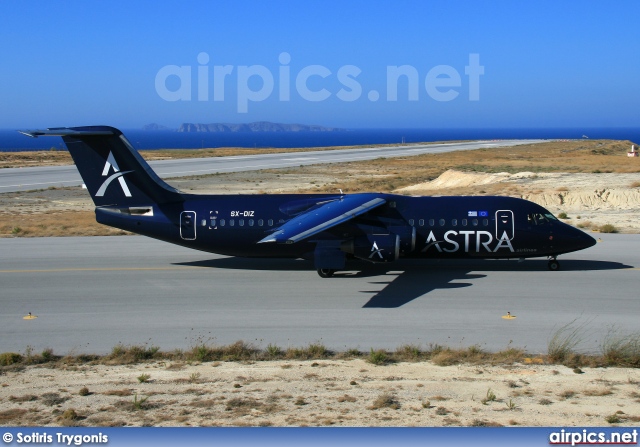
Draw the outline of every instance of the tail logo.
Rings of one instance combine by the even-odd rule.
[[[110,168],[113,167],[114,173],[107,178],[102,184],[96,194],[97,197],[101,197],[104,196],[106,190],[110,183],[117,178],[124,193],[126,197],[132,197],[131,193],[125,180],[123,176],[128,173],[132,172],[134,171],[127,171],[121,172],[116,161],[111,151],[110,151],[102,173],[103,177],[109,175]]]

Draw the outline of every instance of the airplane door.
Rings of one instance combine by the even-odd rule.
[[[180,217],[180,235],[182,239],[187,240],[196,240],[196,213],[192,211],[182,211]]]
[[[514,216],[511,210],[498,210],[495,215],[496,225],[496,238],[501,239],[505,231],[511,241],[514,237]]]

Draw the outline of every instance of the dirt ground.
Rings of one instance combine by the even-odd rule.
[[[401,363],[377,367],[362,359],[345,360],[182,363],[155,362],[121,366],[98,365],[74,366],[66,369],[31,366],[22,371],[8,372],[0,378],[0,424],[15,426],[33,425],[44,426],[72,425],[89,426],[441,426],[605,426],[616,423],[625,426],[640,426],[640,370],[625,368],[584,368],[577,370],[558,365],[525,364],[499,366],[473,365],[437,366],[429,362]]]

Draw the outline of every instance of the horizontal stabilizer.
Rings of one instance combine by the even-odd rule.
[[[93,127],[71,128],[49,128],[45,130],[31,130],[17,131],[29,137],[36,138],[42,136],[88,136],[109,135],[113,135],[116,133],[110,128],[105,129],[105,126],[97,126]]]

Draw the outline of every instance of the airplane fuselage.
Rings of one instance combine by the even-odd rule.
[[[534,203],[520,199],[492,196],[476,197],[415,197],[387,194],[379,194],[387,203],[383,206],[322,233],[308,241],[295,244],[256,244],[268,233],[305,210],[305,200],[310,204],[330,200],[339,200],[340,195],[291,195],[191,196],[182,203],[149,206],[152,212],[127,214],[112,212],[110,207],[97,207],[96,212],[98,222],[203,251],[233,256],[262,257],[309,257],[318,241],[344,242],[368,236],[372,242],[366,259],[372,262],[387,262],[383,251],[395,249],[388,244],[390,234],[400,235],[399,257],[411,258],[519,258],[553,256],[582,249],[593,244],[593,239],[584,233],[556,219],[545,209]],[[381,253],[372,250],[374,241]]]

